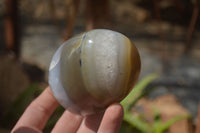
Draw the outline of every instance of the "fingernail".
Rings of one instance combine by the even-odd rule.
[[[20,127],[18,128],[11,133],[41,133],[43,132],[39,130],[34,128],[28,127]]]

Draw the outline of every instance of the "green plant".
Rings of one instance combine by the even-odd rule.
[[[38,84],[31,84],[20,94],[19,94],[13,103],[10,107],[5,115],[3,116],[2,120],[1,125],[3,125],[3,126],[8,128],[13,126],[22,114],[30,102],[37,96],[42,92],[42,89],[38,87]]]
[[[188,118],[190,116],[178,116],[174,117],[169,120],[165,122],[161,121],[161,119],[159,111],[155,109],[154,112],[154,122],[152,123],[150,123],[146,121],[141,117],[132,113],[131,110],[131,109],[141,97],[143,97],[145,93],[145,91],[144,91],[149,84],[150,83],[158,77],[158,75],[156,74],[150,74],[150,75],[141,80],[130,93],[121,103],[124,109],[124,117],[122,125],[120,132],[128,132],[153,133],[162,133],[165,131],[172,125],[176,122],[180,120]]]

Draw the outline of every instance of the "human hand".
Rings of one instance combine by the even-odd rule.
[[[121,105],[117,103],[116,103],[109,106],[104,113],[99,113],[94,115],[86,116],[85,117],[75,114],[72,113],[67,110],[64,112],[52,130],[52,133],[76,133],[74,132],[81,133],[117,133],[119,130],[123,117],[123,109]],[[49,87],[44,90],[44,92],[29,105],[15,126],[12,130],[11,133],[42,133],[42,131],[47,121],[59,104],[55,98],[54,97]]]

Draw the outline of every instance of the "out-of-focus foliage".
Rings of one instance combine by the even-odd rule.
[[[128,132],[147,133],[162,133],[167,130],[170,126],[177,122],[177,121],[188,118],[190,116],[177,116],[172,118],[165,122],[162,121],[161,118],[159,111],[156,108],[153,115],[154,119],[153,123],[148,122],[143,119],[140,115],[135,115],[135,114],[131,112],[131,108],[133,108],[133,107],[140,98],[144,96],[145,92],[144,90],[145,90],[149,83],[150,83],[158,77],[159,76],[155,74],[151,74],[140,81],[131,92],[121,103],[124,108],[124,117],[121,129],[120,128],[120,133],[124,132]]]

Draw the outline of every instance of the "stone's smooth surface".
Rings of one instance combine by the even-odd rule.
[[[86,115],[101,111],[111,104],[115,102],[120,102],[131,90],[135,84],[138,78],[140,71],[140,59],[139,54],[133,43],[125,36],[120,33],[114,31],[108,30],[99,29],[87,32],[74,37],[67,41],[62,44],[53,57],[50,65],[49,74],[49,83],[54,95],[60,103],[65,108],[77,113],[84,115]]]

